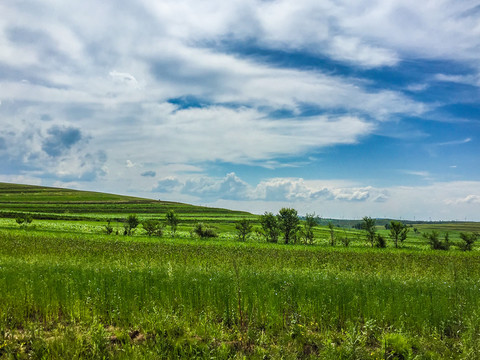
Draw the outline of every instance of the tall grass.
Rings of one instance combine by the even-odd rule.
[[[465,347],[457,351],[459,357],[473,350],[478,341],[474,328],[479,325],[480,287],[480,257],[476,254],[439,254],[432,251],[419,252],[312,248],[308,247],[263,246],[258,244],[224,244],[187,241],[174,242],[167,240],[145,242],[103,237],[89,238],[5,231],[0,233],[0,339],[6,344],[0,351],[7,355],[21,352],[20,339],[39,340],[38,344],[24,351],[26,355],[46,351],[52,356],[62,345],[92,354],[121,357],[126,354],[156,358],[159,352],[165,356],[231,356],[242,354],[261,357],[267,353],[290,357],[324,356],[334,358],[353,356],[369,358],[387,351],[382,342],[385,333],[401,333],[409,339],[416,335],[448,351],[453,351],[446,343]],[[134,350],[137,339],[134,330],[143,336],[141,350]],[[410,343],[412,351],[423,352]],[[358,344],[369,351],[360,352]],[[53,335],[55,342],[45,341]],[[36,329],[28,335],[27,329]],[[68,332],[77,329],[74,336]]]

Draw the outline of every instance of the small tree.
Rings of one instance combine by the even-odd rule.
[[[375,246],[378,248],[386,248],[386,241],[385,237],[380,234],[375,234]]]
[[[160,220],[152,219],[148,219],[143,222],[142,225],[145,231],[147,232],[148,236],[156,235],[157,236],[162,236],[163,234],[163,225]]]
[[[31,215],[23,213],[16,217],[15,220],[20,226],[25,226],[25,227],[33,221],[33,219]]]
[[[449,250],[450,246],[449,237],[448,231],[444,236],[444,241],[442,242],[439,238],[439,233],[434,230],[433,229],[431,233],[423,233],[422,235],[429,243],[432,249],[437,250]]]
[[[305,219],[303,223],[303,227],[301,230],[301,235],[303,239],[306,244],[313,244],[314,240],[314,233],[313,229],[318,225],[318,222],[319,218],[313,214],[306,214]]]
[[[396,248],[398,248],[398,241],[400,241],[403,245],[403,241],[407,238],[407,236],[409,229],[402,222],[396,221],[391,221],[390,224],[390,236],[393,241],[394,241],[395,247]]]
[[[113,233],[113,227],[111,225],[111,220],[107,220],[107,224],[105,226],[104,224],[104,229],[103,229],[106,234],[109,235]]]
[[[279,234],[280,233],[278,221],[276,217],[270,212],[265,212],[260,218],[260,222],[262,229],[262,234],[265,238],[267,242],[277,243]]]
[[[250,232],[251,232],[253,227],[250,220],[246,219],[242,219],[237,222],[236,221],[235,227],[237,231],[238,237],[240,241],[246,241],[246,238]]]
[[[202,223],[198,223],[194,226],[193,233],[194,233],[200,237],[202,238],[206,238],[217,237],[218,235],[215,231],[214,229],[207,227]]]
[[[370,241],[370,243],[372,247],[374,246],[376,229],[375,228],[375,220],[370,217],[365,216],[362,220],[363,220],[362,228],[366,231],[366,238],[369,243]]]
[[[177,230],[177,227],[180,221],[180,220],[174,210],[168,210],[166,214],[166,221],[167,223],[170,227],[172,234],[173,238],[174,237]]]
[[[478,233],[466,233],[462,232],[461,234],[460,232],[460,238],[461,238],[463,242],[459,246],[461,250],[466,251],[471,251],[473,248],[473,246],[479,235]]]
[[[333,223],[330,221],[328,222],[328,226],[330,233],[330,244],[331,246],[335,246],[336,241],[334,227]]]
[[[345,230],[344,232],[344,236],[340,239],[344,247],[348,247],[351,241],[351,240],[348,236],[347,232]]]
[[[284,238],[285,244],[289,244],[290,240],[296,241],[296,236],[298,229],[299,221],[298,214],[296,210],[292,208],[282,208],[277,216],[278,220],[279,228],[283,234]]]
[[[138,219],[137,215],[133,214],[132,214],[128,216],[124,225],[124,230],[125,228],[124,235],[132,235],[135,230],[140,223],[139,219]]]

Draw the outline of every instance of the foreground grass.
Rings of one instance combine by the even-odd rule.
[[[379,358],[459,358],[472,359],[480,353],[480,326],[478,310],[480,305],[480,256],[476,253],[437,253],[430,251],[351,249],[196,241],[192,240],[109,237],[89,235],[58,235],[8,230],[0,233],[0,356],[7,358],[172,358],[180,357],[217,358],[243,357],[360,359]]]

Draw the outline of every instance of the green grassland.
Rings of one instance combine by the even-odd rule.
[[[420,233],[428,231],[448,232],[453,243],[459,240],[460,231],[480,231],[479,223],[413,224],[402,248],[394,249],[390,240],[387,249],[370,248],[361,230],[335,227],[336,238],[348,237],[352,241],[349,247],[343,247],[338,239],[335,247],[329,246],[330,230],[324,226],[315,228],[315,245],[288,245],[267,243],[255,233],[245,242],[237,241],[234,224],[243,217],[257,222],[257,216],[248,213],[97,193],[6,184],[0,184],[0,305],[0,359],[160,359],[164,358],[347,359],[480,359],[480,255],[478,249],[465,253],[454,246],[448,251],[432,251]],[[147,236],[141,227],[131,236],[104,234],[104,226],[109,218],[114,228],[123,229],[120,220],[133,213],[144,219],[153,218],[164,219],[166,211],[174,209],[182,220],[177,234],[172,238],[167,228],[163,237]],[[191,235],[192,225],[199,220],[217,229],[220,237],[206,240]],[[19,226],[13,218],[22,211],[32,214],[35,220],[28,226]],[[377,231],[387,236],[388,232],[383,226],[377,226]]]

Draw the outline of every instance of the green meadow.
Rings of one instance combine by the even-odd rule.
[[[258,216],[247,213],[106,194],[0,183],[0,359],[152,359],[175,358],[236,359],[480,359],[480,252],[475,244],[473,251],[460,251],[460,232],[480,232],[479,223],[413,224],[404,243],[397,250],[389,239],[386,248],[372,248],[365,240],[364,230],[334,227],[335,246],[330,246],[330,229],[326,226],[316,226],[314,244],[268,244],[258,232],[253,231],[244,243],[238,240],[234,224],[241,219],[252,220],[255,231],[260,229]],[[141,219],[164,219],[168,210],[174,210],[181,221],[174,237],[166,226],[162,236],[148,236],[140,225],[131,236],[123,236],[123,219],[134,213]],[[438,231],[441,239],[447,231],[452,245],[449,251],[432,250],[421,233]],[[191,233],[196,222],[202,222],[214,229],[219,237],[204,239]],[[18,224],[15,218],[28,213],[34,220],[29,224]],[[107,236],[104,228],[109,219],[114,232]],[[377,226],[377,232],[387,237],[389,232],[382,226]],[[343,246],[342,237],[351,240],[348,247]]]

